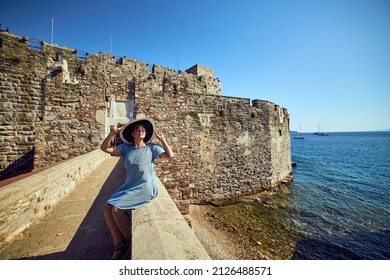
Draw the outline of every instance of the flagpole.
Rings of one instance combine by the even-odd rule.
[[[54,30],[54,18],[52,18],[52,23],[51,38],[51,44],[53,44]]]
[[[110,56],[112,53],[112,35],[110,35]]]

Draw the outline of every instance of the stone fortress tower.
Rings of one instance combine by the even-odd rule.
[[[119,58],[100,53],[94,55],[33,40],[0,30],[0,180],[18,172],[42,168],[97,149],[113,124],[143,117],[151,117],[166,136],[176,155],[175,160],[156,164],[157,174],[183,214],[188,213],[189,204],[242,196],[276,188],[291,174],[291,156],[289,126],[289,115],[286,109],[267,101],[228,97],[222,96],[222,83],[215,76],[213,70],[198,64],[182,72],[123,57]]]

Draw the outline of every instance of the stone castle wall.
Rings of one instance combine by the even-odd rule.
[[[98,149],[110,126],[119,121],[126,122],[134,118],[147,117],[152,118],[163,132],[174,150],[176,157],[173,161],[158,161],[156,168],[158,175],[183,214],[187,212],[190,201],[199,203],[213,199],[222,199],[254,193],[277,186],[291,171],[289,124],[289,116],[287,110],[268,101],[254,100],[251,105],[249,99],[222,96],[221,82],[215,77],[212,69],[197,65],[183,72],[141,62],[124,58],[118,60],[107,54],[88,55],[81,60],[77,51],[41,43],[41,50],[34,50],[29,47],[27,38],[15,36],[7,32],[0,32],[0,145],[0,170],[5,177],[8,171],[40,168]]]

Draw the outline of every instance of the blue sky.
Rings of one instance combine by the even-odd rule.
[[[34,1],[0,0],[0,20],[3,29],[9,28],[14,34],[51,42],[52,18],[54,18],[54,31],[53,42],[58,45],[81,50],[94,54],[100,51],[118,56],[124,56],[174,69],[185,70],[195,64],[200,64],[214,69],[216,75],[222,82],[223,95],[271,101],[288,109],[290,116],[290,129],[297,130],[301,124],[303,132],[316,131],[319,123],[322,131],[355,131],[385,129],[390,128],[390,0],[378,0],[213,0],[171,0],[159,1],[155,0],[67,1]]]

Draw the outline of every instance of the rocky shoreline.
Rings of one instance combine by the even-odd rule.
[[[197,237],[209,254],[212,259],[221,260],[227,259],[234,260],[254,260],[259,259],[284,260],[293,259],[295,244],[301,237],[288,226],[289,212],[286,208],[289,208],[287,196],[280,194],[263,197],[261,199],[254,199],[242,201],[238,203],[223,206],[203,205],[190,205],[190,214],[192,222],[192,226]]]

